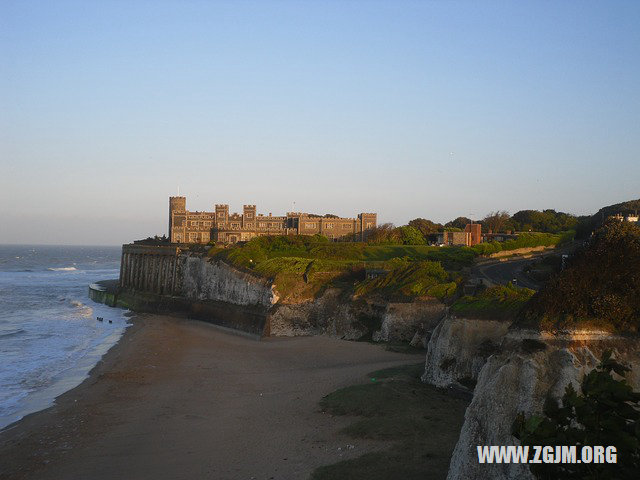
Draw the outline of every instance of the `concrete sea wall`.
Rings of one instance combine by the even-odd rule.
[[[281,302],[271,281],[247,271],[240,270],[220,260],[215,260],[176,245],[150,245],[132,244],[123,246],[120,276],[117,287],[108,293],[92,287],[91,296],[98,301],[139,311],[179,313],[261,336],[271,335],[286,336],[323,334],[351,340],[364,339],[387,342],[411,342],[416,346],[423,346],[444,313],[444,305],[435,299],[424,299],[409,303],[391,303],[354,298],[337,289],[328,289],[317,298],[287,303]]]

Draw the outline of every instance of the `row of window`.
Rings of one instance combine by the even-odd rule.
[[[305,224],[305,228],[308,229],[314,229],[318,228],[318,224],[315,222],[306,222]],[[335,228],[335,223],[324,223],[323,225],[325,229],[331,229]],[[341,225],[344,230],[352,228],[352,224],[348,223],[341,224]]]
[[[225,216],[225,212],[218,212],[217,215],[218,218],[224,218]],[[253,218],[253,214],[251,213],[246,213],[244,216],[247,218]]]

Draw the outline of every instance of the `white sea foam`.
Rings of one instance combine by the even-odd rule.
[[[106,254],[100,251],[72,247],[41,247],[34,256],[22,255],[27,248],[0,246],[0,257],[11,259],[0,267],[0,429],[30,413],[50,406],[56,397],[80,383],[105,352],[119,339],[127,324],[124,311],[93,303],[87,296],[88,284],[99,280],[118,277],[119,250],[112,249]],[[2,250],[22,248],[14,255]],[[52,265],[74,265],[77,261],[77,267],[48,267]],[[104,322],[97,322],[95,315],[105,318]],[[68,274],[77,270],[84,275]],[[97,266],[93,260],[99,257]],[[22,257],[14,260],[14,256]]]

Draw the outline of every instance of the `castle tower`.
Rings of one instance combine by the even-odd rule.
[[[358,235],[360,241],[365,241],[371,231],[377,227],[377,213],[363,213],[358,214]]]
[[[252,228],[255,226],[256,212],[256,205],[243,205],[243,216],[242,220],[243,224],[243,228]]]
[[[215,224],[218,228],[222,228],[228,222],[229,216],[229,208],[228,204],[216,204],[214,209],[215,213]]]
[[[179,243],[185,240],[184,232],[183,232],[186,220],[186,197],[180,196],[173,197],[169,197],[169,238],[171,243]]]

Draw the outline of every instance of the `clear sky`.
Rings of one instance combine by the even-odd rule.
[[[0,243],[117,244],[167,231],[168,195],[184,193],[190,210],[210,210],[215,203],[229,203],[232,210],[240,210],[243,203],[257,204],[259,212],[281,214],[296,206],[296,210],[352,216],[360,211],[377,211],[381,220],[402,224],[418,216],[444,222],[461,215],[481,218],[490,211],[552,208],[578,214],[592,213],[604,205],[640,197],[640,2],[636,1],[298,1],[43,1],[0,1]]]

